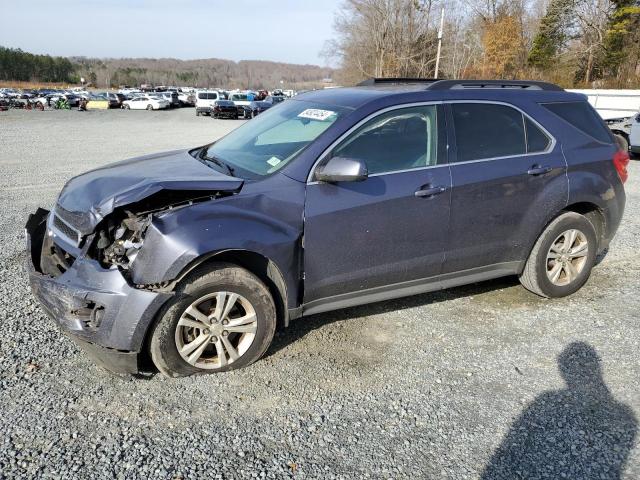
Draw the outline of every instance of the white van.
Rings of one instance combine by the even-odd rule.
[[[210,115],[212,110],[214,106],[215,101],[221,99],[220,94],[216,91],[198,91],[196,95],[196,116],[200,116],[201,114]]]

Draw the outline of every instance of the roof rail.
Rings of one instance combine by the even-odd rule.
[[[510,80],[440,80],[435,82],[428,87],[429,90],[445,90],[468,89],[510,89],[560,91],[565,91],[557,85],[548,82],[536,81]]]
[[[389,78],[370,78],[363,81],[357,84],[357,86],[370,86],[380,84],[404,84],[427,83],[433,83],[438,81],[438,79],[416,78],[412,78],[393,77]]]

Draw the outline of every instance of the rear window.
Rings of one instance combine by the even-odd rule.
[[[541,105],[546,108],[579,130],[601,142],[606,143],[612,143],[612,138],[602,120],[589,104],[586,102],[573,102],[545,103]]]
[[[200,92],[202,93],[198,93],[198,99],[205,100],[214,100],[218,99],[218,97],[217,93],[212,93]]]

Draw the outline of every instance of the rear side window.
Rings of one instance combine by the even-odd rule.
[[[526,153],[526,138],[522,112],[508,106],[496,104],[468,103],[451,103],[455,131],[458,162],[509,156],[521,155]]]
[[[612,143],[612,139],[606,127],[598,115],[586,101],[582,102],[576,102],[544,103],[543,106],[584,133],[603,143]]]
[[[545,151],[549,146],[551,142],[550,138],[532,121],[529,118],[525,117],[525,123],[527,146],[527,153],[536,153]]]

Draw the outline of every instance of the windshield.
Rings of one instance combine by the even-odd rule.
[[[282,168],[293,159],[308,145],[312,142],[338,119],[350,112],[347,108],[302,101],[289,101],[269,109],[221,139],[204,150],[203,157],[222,162],[231,168],[236,176],[245,176],[253,179],[268,175]]]

